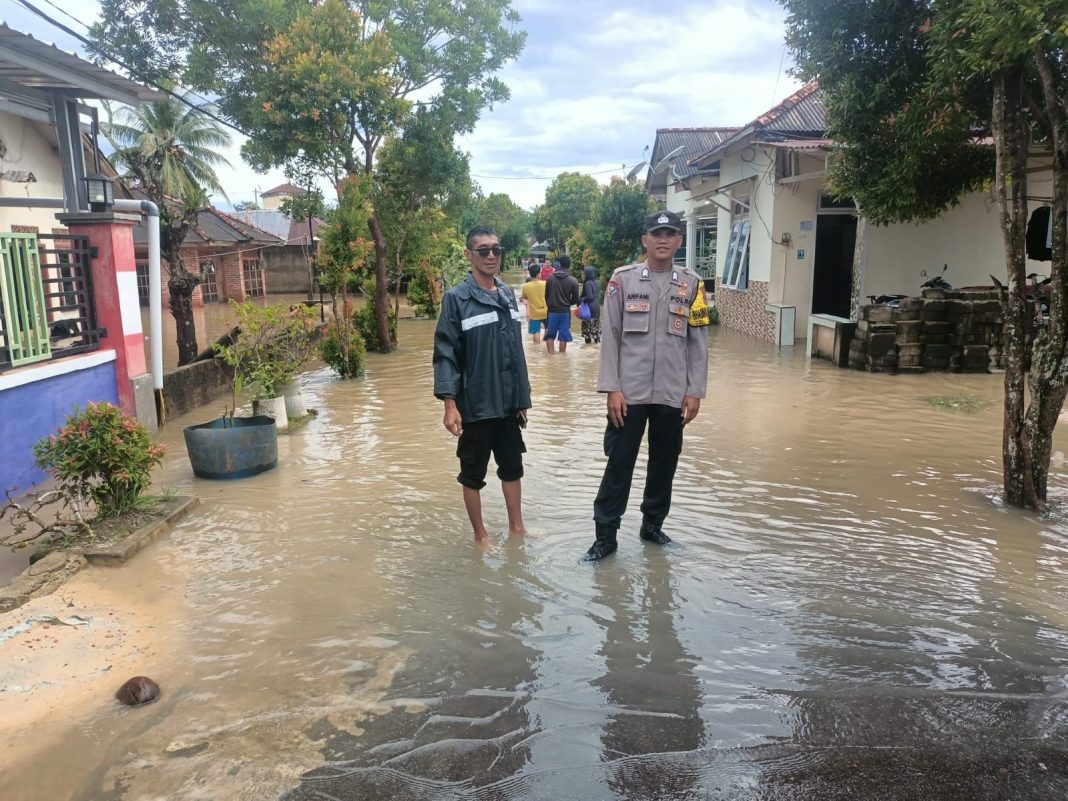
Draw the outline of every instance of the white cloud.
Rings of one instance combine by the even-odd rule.
[[[471,153],[471,169],[485,192],[504,191],[528,208],[539,203],[553,177],[564,170],[596,173],[601,181],[641,160],[644,147],[653,143],[656,127],[743,125],[792,92],[799,84],[780,67],[783,56],[783,11],[771,0],[676,0],[667,14],[636,0],[512,0],[528,36],[526,48],[517,61],[504,67],[500,76],[511,89],[511,100],[485,112],[475,132],[458,140],[458,145]],[[280,170],[260,176],[240,160],[241,137],[226,154],[234,166],[220,174],[231,201],[250,200],[256,188],[265,189],[285,180]],[[41,21],[15,7],[6,20],[14,27],[73,51],[78,43],[63,33],[42,28]],[[97,0],[64,0],[64,9],[83,22],[92,22],[100,14]],[[56,18],[81,31],[77,24],[53,9]]]

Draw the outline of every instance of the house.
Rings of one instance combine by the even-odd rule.
[[[687,242],[693,242],[702,219],[715,215],[715,299],[722,325],[780,345],[792,345],[796,340],[810,338],[812,328],[854,318],[869,295],[919,293],[922,271],[939,272],[948,263],[947,279],[957,286],[989,285],[990,275],[1005,276],[1003,248],[996,204],[988,191],[975,192],[937,219],[926,223],[866,227],[857,276],[853,275],[859,213],[851,199],[836,199],[827,192],[826,176],[834,145],[827,137],[823,104],[818,82],[814,80],[747,124],[728,133],[701,154],[686,161],[685,169],[673,166],[665,187],[665,202],[687,219]],[[1049,179],[1038,172],[1031,177],[1034,196],[1050,195]],[[671,140],[659,136],[654,151],[670,152]],[[1028,271],[1042,272],[1041,262],[1029,263]],[[697,260],[687,252],[687,264]]]
[[[34,464],[32,448],[37,440],[55,431],[75,408],[99,401],[113,402],[154,429],[156,417],[152,378],[148,373],[137,296],[131,228],[141,215],[115,212],[106,201],[90,212],[88,173],[98,172],[95,147],[85,148],[86,134],[95,129],[95,110],[84,101],[105,99],[130,104],[160,99],[164,95],[0,23],[0,254],[0,491],[27,491],[46,477]]]
[[[279,211],[283,202],[287,199],[307,194],[308,190],[298,187],[295,185],[287,182],[266,191],[261,194],[263,209],[267,211]]]
[[[658,128],[649,161],[650,167],[645,184],[647,194],[666,204],[667,209],[677,213],[688,223],[683,247],[676,253],[676,262],[694,270],[707,279],[714,278],[718,228],[718,208],[703,197],[704,191],[718,185],[718,165],[704,170],[691,166],[688,162],[707,152],[739,129],[729,127],[695,127],[691,128]]]
[[[186,270],[200,275],[201,283],[193,290],[193,306],[266,297],[269,285],[265,266],[267,253],[284,245],[284,240],[245,222],[238,217],[209,206],[199,212],[196,222],[185,237],[181,251]],[[148,232],[144,224],[139,224],[132,229],[136,247],[138,292],[141,305],[148,305]],[[167,283],[164,279],[162,286],[164,305],[168,300]]]
[[[312,272],[313,257],[318,248],[320,228],[325,224],[321,219],[313,217],[310,221],[296,219],[279,210],[246,210],[229,213],[232,217],[280,239],[281,244],[263,250],[263,261],[267,285],[272,293],[303,293],[317,290]]]

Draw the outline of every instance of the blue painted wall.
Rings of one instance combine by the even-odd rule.
[[[90,402],[106,401],[118,405],[114,361],[17,387],[0,392],[0,500],[6,490],[28,491],[46,479],[47,475],[35,467],[32,447],[41,438],[56,431],[75,407],[83,408]]]

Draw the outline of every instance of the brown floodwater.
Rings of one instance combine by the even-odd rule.
[[[637,540],[643,458],[616,555],[595,567],[577,561],[592,539],[592,503],[602,468],[603,401],[594,391],[598,348],[577,343],[564,357],[527,345],[534,399],[523,490],[529,538],[507,538],[503,500],[492,478],[482,505],[498,546],[485,552],[473,546],[456,481],[455,440],[441,427],[441,405],[432,396],[431,321],[401,321],[399,352],[369,357],[367,378],[342,383],[321,369],[302,376],[306,400],[319,416],[279,440],[279,468],[235,483],[193,479],[185,457],[180,427],[213,417],[208,408],[167,425],[169,453],[157,483],[201,497],[200,508],[115,574],[111,589],[170,608],[153,669],[164,696],[149,707],[125,710],[109,700],[40,725],[36,755],[0,770],[0,797],[11,801],[202,799],[791,799],[1048,799],[1068,793],[1068,468],[1058,452],[1050,482],[1055,509],[1039,517],[1000,504],[1000,376],[882,376],[843,371],[717,328],[712,334],[709,397],[687,432],[667,531],[679,546],[663,551]],[[931,402],[932,396],[979,401],[971,414]]]

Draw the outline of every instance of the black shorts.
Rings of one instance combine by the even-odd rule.
[[[463,485],[478,490],[485,486],[485,478],[491,451],[497,465],[497,476],[502,481],[518,481],[523,475],[522,455],[526,450],[517,416],[513,414],[507,417],[484,420],[463,424],[463,432],[458,441],[457,454],[462,466],[456,480]]]

